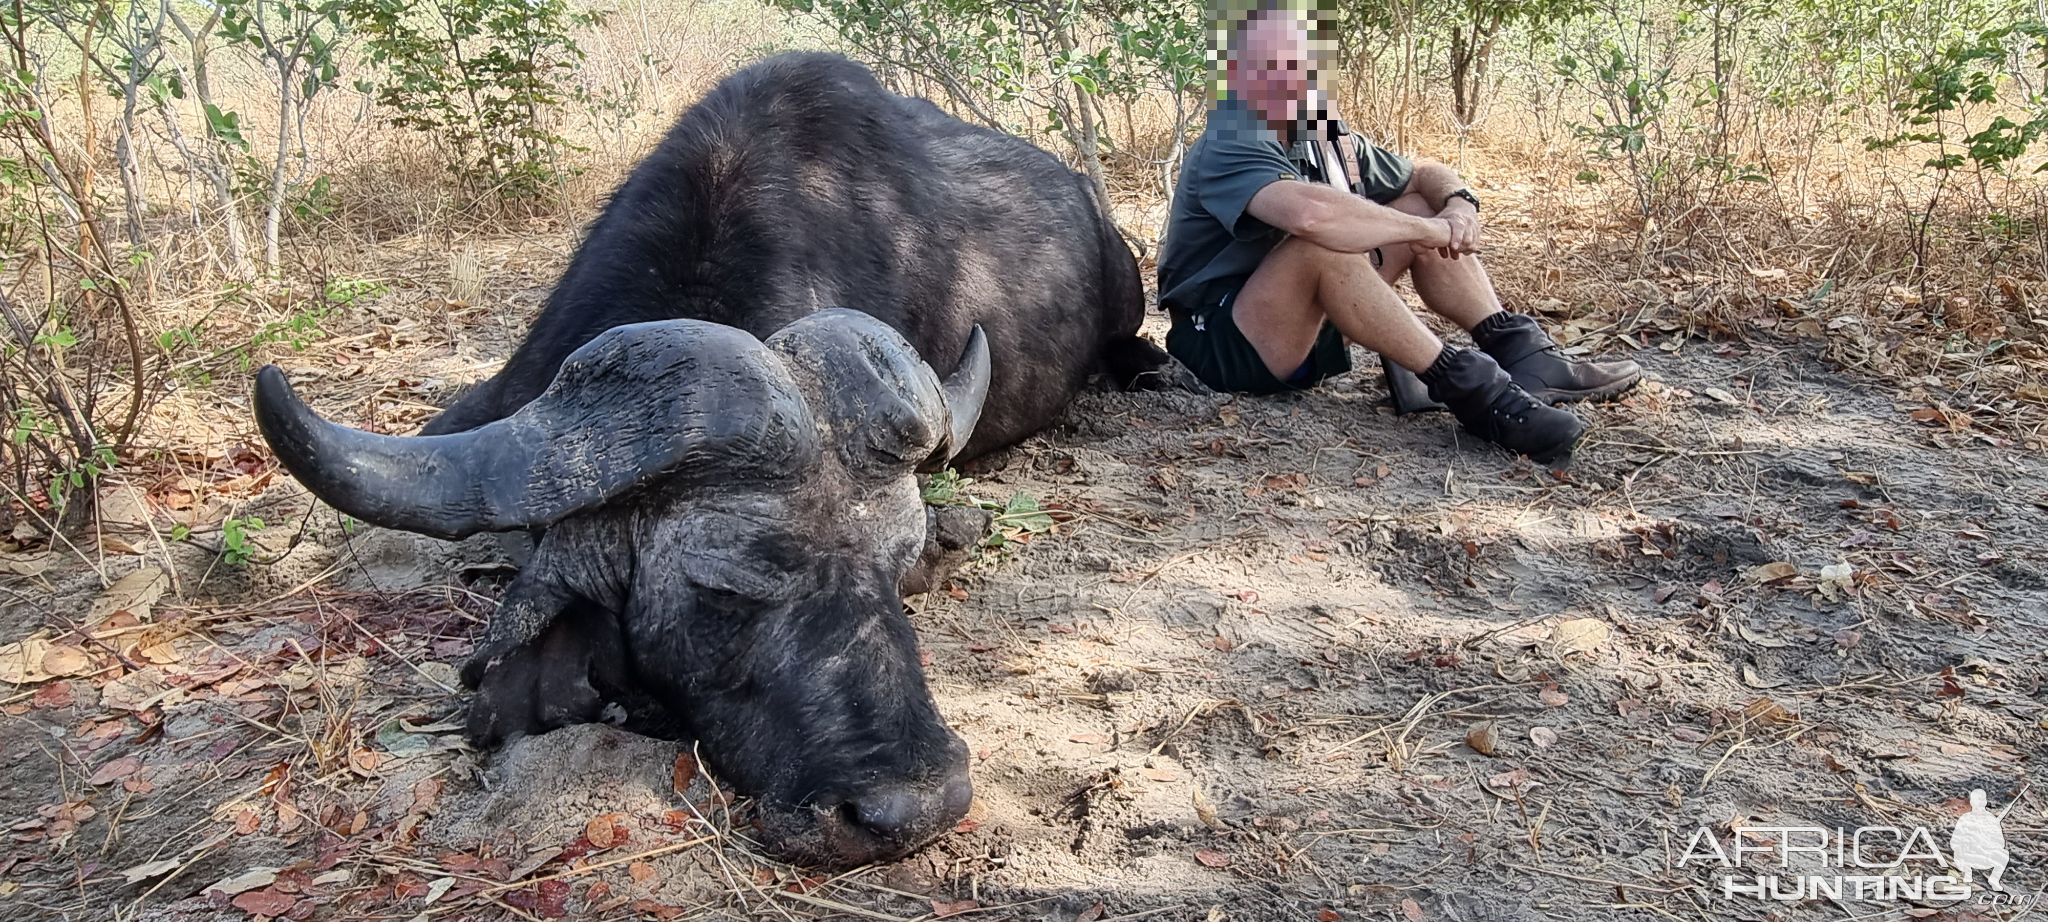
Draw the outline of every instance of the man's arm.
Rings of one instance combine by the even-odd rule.
[[[1443,163],[1425,160],[1416,162],[1405,192],[1422,195],[1432,211],[1441,213],[1448,209],[1461,210],[1471,214],[1476,211],[1470,203],[1461,198],[1451,198],[1451,194],[1469,186],[1453,168]]]
[[[1476,206],[1464,198],[1454,198],[1451,194],[1468,187],[1465,181],[1448,165],[1433,161],[1417,161],[1405,193],[1420,195],[1431,210],[1451,226],[1451,243],[1441,251],[1454,259],[1460,254],[1477,252],[1480,242],[1480,226]]]
[[[1249,202],[1247,212],[1264,223],[1327,249],[1349,253],[1363,253],[1382,246],[1405,243],[1432,248],[1449,247],[1453,232],[1450,223],[1440,218],[1426,218],[1410,215],[1319,183],[1283,180],[1264,185]]]

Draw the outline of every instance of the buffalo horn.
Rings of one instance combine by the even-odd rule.
[[[265,367],[256,378],[256,417],[262,433],[284,466],[318,497],[350,515],[369,523],[454,540],[481,532],[542,527],[625,494],[652,481],[730,482],[794,475],[817,449],[809,408],[780,361],[753,336],[733,328],[698,321],[674,320],[621,326],[607,331],[569,356],[546,392],[511,416],[463,433],[409,437],[378,435],[324,421],[302,402],[276,366]]]

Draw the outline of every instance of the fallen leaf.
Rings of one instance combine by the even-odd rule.
[[[1215,809],[1199,788],[1192,788],[1191,793],[1191,802],[1198,818],[1205,826],[1215,830],[1221,830],[1225,828],[1221,822]]]
[[[1417,902],[1412,899],[1404,898],[1400,904],[1404,916],[1411,922],[1421,922],[1425,917],[1423,911]]]
[[[1490,757],[1497,753],[1499,741],[1499,731],[1492,721],[1483,721],[1472,726],[1465,737],[1466,744],[1475,751]]]
[[[953,902],[948,902],[934,899],[929,901],[935,917],[943,918],[968,912],[979,908],[979,902],[973,899],[965,899]]]
[[[227,896],[237,895],[261,887],[267,887],[277,879],[278,868],[259,867],[250,869],[239,875],[225,879],[206,889],[210,891],[218,891]]]
[[[431,904],[437,901],[451,889],[456,883],[456,878],[451,876],[437,879],[430,884],[422,900],[425,903]]]
[[[77,701],[71,682],[53,682],[40,687],[31,699],[32,706],[41,709],[58,709],[71,707]]]
[[[118,710],[141,711],[170,697],[176,691],[167,685],[161,667],[149,666],[109,682],[102,690],[102,703],[105,707]]]
[[[587,823],[584,832],[585,837],[595,849],[602,850],[611,848],[618,843],[617,828],[614,822],[623,815],[615,812],[593,816]]]
[[[1531,779],[1527,769],[1517,769],[1491,776],[1486,780],[1486,785],[1497,793],[1507,796],[1520,794],[1542,784],[1542,782]]]
[[[685,911],[682,907],[669,906],[650,899],[636,899],[629,906],[630,910],[635,913],[645,915],[651,915],[661,922],[668,922],[683,916]]]
[[[16,684],[28,684],[47,680],[50,676],[42,671],[42,663],[51,645],[46,637],[36,636],[0,647],[0,681]]]
[[[1758,646],[1769,648],[1781,648],[1790,646],[1791,642],[1760,633],[1743,624],[1737,624],[1737,633],[1747,641]]]
[[[49,647],[44,654],[41,664],[41,670],[49,676],[58,677],[73,676],[92,671],[92,660],[85,651],[75,646],[60,645]]]
[[[1566,620],[1553,631],[1553,639],[1563,649],[1576,652],[1588,652],[1597,648],[1611,636],[1611,626],[1596,617]]]
[[[675,793],[682,794],[686,792],[698,774],[698,766],[695,758],[690,752],[682,752],[676,757],[672,771],[672,788]]]
[[[1095,922],[1102,917],[1105,911],[1105,905],[1100,902],[1096,902],[1076,916],[1074,922]]]
[[[0,571],[22,576],[34,576],[39,575],[57,562],[60,555],[51,551],[29,554],[0,554]]]
[[[1539,693],[1539,699],[1546,707],[1561,707],[1569,703],[1570,699],[1568,695],[1554,686],[1543,689]]]
[[[1531,729],[1530,734],[1531,742],[1539,749],[1547,749],[1558,741],[1558,734],[1551,728],[1538,726]]]
[[[87,617],[87,623],[97,622],[119,611],[125,611],[138,620],[148,620],[151,608],[169,586],[169,578],[161,568],[146,566],[131,573],[114,582],[93,602]]]
[[[1745,579],[1753,583],[1768,583],[1792,578],[1798,574],[1797,566],[1787,561],[1777,561],[1755,567],[1745,573]]]
[[[1109,737],[1103,734],[1090,732],[1072,734],[1067,738],[1072,742],[1094,745],[1110,743]]]
[[[1779,687],[1788,684],[1788,680],[1767,680],[1761,677],[1753,665],[1745,664],[1741,671],[1743,682],[1753,688],[1766,689]]]
[[[657,873],[650,863],[643,861],[634,861],[629,864],[628,869],[629,874],[636,883],[644,884],[655,877]]]
[[[166,859],[151,862],[126,869],[121,872],[127,883],[132,884],[164,874],[181,866],[182,862],[176,859]]]
[[[964,817],[956,823],[953,831],[957,834],[970,834],[980,829],[982,825],[980,821],[970,816],[971,817]]]
[[[1325,908],[1318,911],[1317,916],[1317,922],[1338,922],[1343,918],[1340,914],[1333,910]]]
[[[1231,859],[1226,853],[1213,849],[1200,849],[1195,852],[1196,860],[1206,866],[1214,868],[1222,868],[1231,865]]]
[[[1749,702],[1743,709],[1744,716],[1763,724],[1772,725],[1796,722],[1796,716],[1773,700],[1766,697],[1759,697]]]
[[[290,894],[283,893],[270,886],[262,889],[247,891],[235,897],[232,901],[232,905],[252,915],[272,917],[281,916],[290,911],[297,903],[297,898]],[[448,882],[452,884],[453,880],[449,877]],[[427,902],[432,902],[431,896]]]
[[[130,755],[102,764],[88,779],[88,783],[95,786],[105,785],[128,778],[141,769],[142,765],[140,758]]]
[[[1178,776],[1168,770],[1150,767],[1142,767],[1137,770],[1142,776],[1154,781],[1169,782],[1177,780]]]

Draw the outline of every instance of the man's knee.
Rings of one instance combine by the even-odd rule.
[[[1419,193],[1411,192],[1398,197],[1387,205],[1389,207],[1407,214],[1422,217],[1434,217],[1437,213],[1436,209],[1431,208],[1426,198]]]

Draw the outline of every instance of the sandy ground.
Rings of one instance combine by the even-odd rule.
[[[1619,403],[1585,410],[1594,428],[1569,469],[1544,470],[1463,438],[1444,414],[1392,418],[1374,362],[1303,395],[1267,399],[1089,390],[1058,427],[970,469],[969,495],[1001,503],[1022,492],[1054,511],[1055,528],[988,550],[941,590],[910,599],[939,706],[972,747],[977,802],[962,828],[909,860],[825,881],[760,858],[732,830],[736,810],[672,743],[592,725],[477,754],[457,742],[464,697],[448,689],[508,570],[489,539],[453,545],[341,523],[232,442],[190,463],[212,490],[202,502],[152,482],[94,549],[10,553],[0,643],[32,638],[0,710],[0,915],[13,919],[859,918],[1309,920],[2022,918],[2048,883],[2041,759],[2048,736],[2048,470],[2039,456],[1913,413],[1928,400],[1829,371],[1807,342],[1691,340],[1649,324],[1631,331],[1653,380]],[[1679,862],[1701,827],[1725,847],[1735,827],[1927,827],[1943,855],[1971,789],[2003,816],[2013,902],[1725,899],[1717,866]],[[401,432],[505,351],[542,283],[530,279],[478,320],[416,322],[371,314],[304,356],[298,375],[323,411]],[[219,563],[215,530],[159,550],[147,523],[262,515],[256,563]],[[1782,873],[1775,854],[1751,854],[1740,879]],[[418,370],[349,372],[379,351]],[[170,559],[179,580],[146,575]]]

